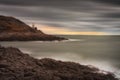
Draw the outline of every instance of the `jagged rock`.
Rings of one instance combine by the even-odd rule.
[[[99,69],[92,67],[90,67],[78,64],[79,63],[70,62],[66,62],[58,61],[51,59],[47,58],[41,59],[36,59],[32,57],[31,57],[27,54],[22,53],[19,49],[11,47],[5,48],[1,46],[0,47],[0,80],[117,80],[112,73],[99,73]]]
[[[60,40],[67,40],[64,38],[55,36],[46,34],[41,31],[42,30],[37,30],[37,28],[33,28],[29,26],[23,22],[13,17],[4,16],[0,16],[0,41],[29,41],[38,40],[45,41]]]

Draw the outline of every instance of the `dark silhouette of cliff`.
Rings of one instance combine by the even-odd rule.
[[[32,57],[31,57],[27,54],[22,53],[19,49],[11,47],[6,48],[1,46],[0,47],[0,80],[119,80],[115,78],[112,73],[106,72],[106,74],[102,73],[99,72],[99,69],[92,67],[90,67],[78,64],[79,63],[70,62],[66,62],[58,61],[51,59],[46,58],[42,59],[36,59]]]
[[[33,28],[21,21],[13,17],[4,16],[0,16],[0,41],[24,41],[39,40],[45,41],[60,40],[65,40],[65,38],[55,36],[46,34],[41,31],[42,30],[37,30],[37,28]]]

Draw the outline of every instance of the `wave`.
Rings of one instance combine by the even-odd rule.
[[[69,39],[69,41],[85,41],[82,39]]]

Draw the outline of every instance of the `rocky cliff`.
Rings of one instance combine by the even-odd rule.
[[[45,41],[60,40],[67,40],[64,38],[55,36],[46,34],[41,31],[42,30],[37,30],[37,28],[33,28],[29,26],[23,22],[13,17],[4,16],[0,16],[0,41],[27,41],[38,40]]]
[[[66,62],[58,61],[51,59],[46,58],[42,59],[36,59],[32,57],[31,57],[27,54],[22,53],[19,49],[11,47],[5,48],[0,46],[0,80],[119,80],[115,78],[112,73],[107,73],[109,72],[104,73],[100,72],[100,70],[96,68],[92,67],[90,67],[78,64],[79,63],[70,62]]]

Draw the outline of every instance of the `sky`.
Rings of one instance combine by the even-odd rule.
[[[15,17],[23,21],[29,25],[35,24],[36,27],[46,33],[51,34],[62,34],[69,35],[67,34],[76,35],[116,35],[120,35],[120,0],[0,0],[0,15],[11,16]]]

